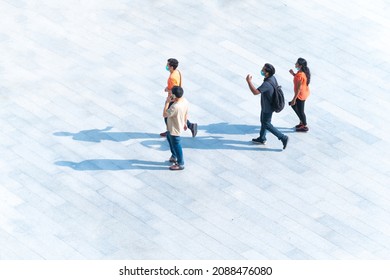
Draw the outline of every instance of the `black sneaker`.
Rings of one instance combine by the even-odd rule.
[[[192,137],[195,137],[197,134],[197,130],[198,132],[197,127],[197,123],[193,123],[190,128],[192,135]]]
[[[286,135],[285,137],[281,139],[281,140],[283,144],[283,149],[286,149],[289,139],[288,135],[287,137]]]
[[[253,143],[258,144],[265,145],[266,143],[266,141],[264,141],[260,140],[260,137],[256,138],[253,138],[252,141]]]

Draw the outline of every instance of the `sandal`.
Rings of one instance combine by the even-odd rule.
[[[173,163],[177,163],[177,159],[175,157],[171,156],[169,160],[169,162]]]
[[[173,165],[168,168],[173,171],[183,170],[184,168],[184,166],[176,164]]]

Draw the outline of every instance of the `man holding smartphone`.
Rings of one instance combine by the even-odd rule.
[[[171,96],[168,96],[166,100],[163,112],[163,117],[167,119],[167,127],[168,131],[166,136],[170,147],[171,155],[169,162],[173,163],[169,170],[184,170],[184,160],[182,148],[180,135],[186,126],[189,104],[187,100],[183,97],[184,91],[180,86],[174,86],[171,91]],[[171,102],[173,97],[173,103]]]

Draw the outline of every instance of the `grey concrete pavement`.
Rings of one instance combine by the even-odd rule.
[[[260,1],[99,1],[50,1],[0,0],[0,173],[0,259],[390,259],[390,160],[389,156],[390,62],[390,4],[386,1]],[[298,134],[292,129],[299,121],[290,107],[273,117],[273,123],[291,138],[287,148],[283,152],[281,142],[269,134],[267,146],[258,147],[249,141],[259,133],[259,98],[251,95],[244,78],[250,72],[256,85],[261,84],[260,69],[265,62],[272,63],[288,100],[292,98],[292,78],[288,71],[299,57],[306,57],[312,72],[311,95],[306,104],[309,133]],[[190,120],[199,124],[199,133],[195,139],[186,131],[183,141],[186,170],[172,173],[167,162],[170,155],[166,140],[158,136],[164,129],[162,111],[168,74],[165,70],[166,59],[176,57],[182,72],[185,95],[191,104]]]

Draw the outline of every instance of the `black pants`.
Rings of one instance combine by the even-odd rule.
[[[299,118],[300,122],[304,125],[306,126],[307,125],[305,112],[304,111],[305,104],[305,100],[296,99],[296,101],[295,105],[292,106],[293,109]]]

